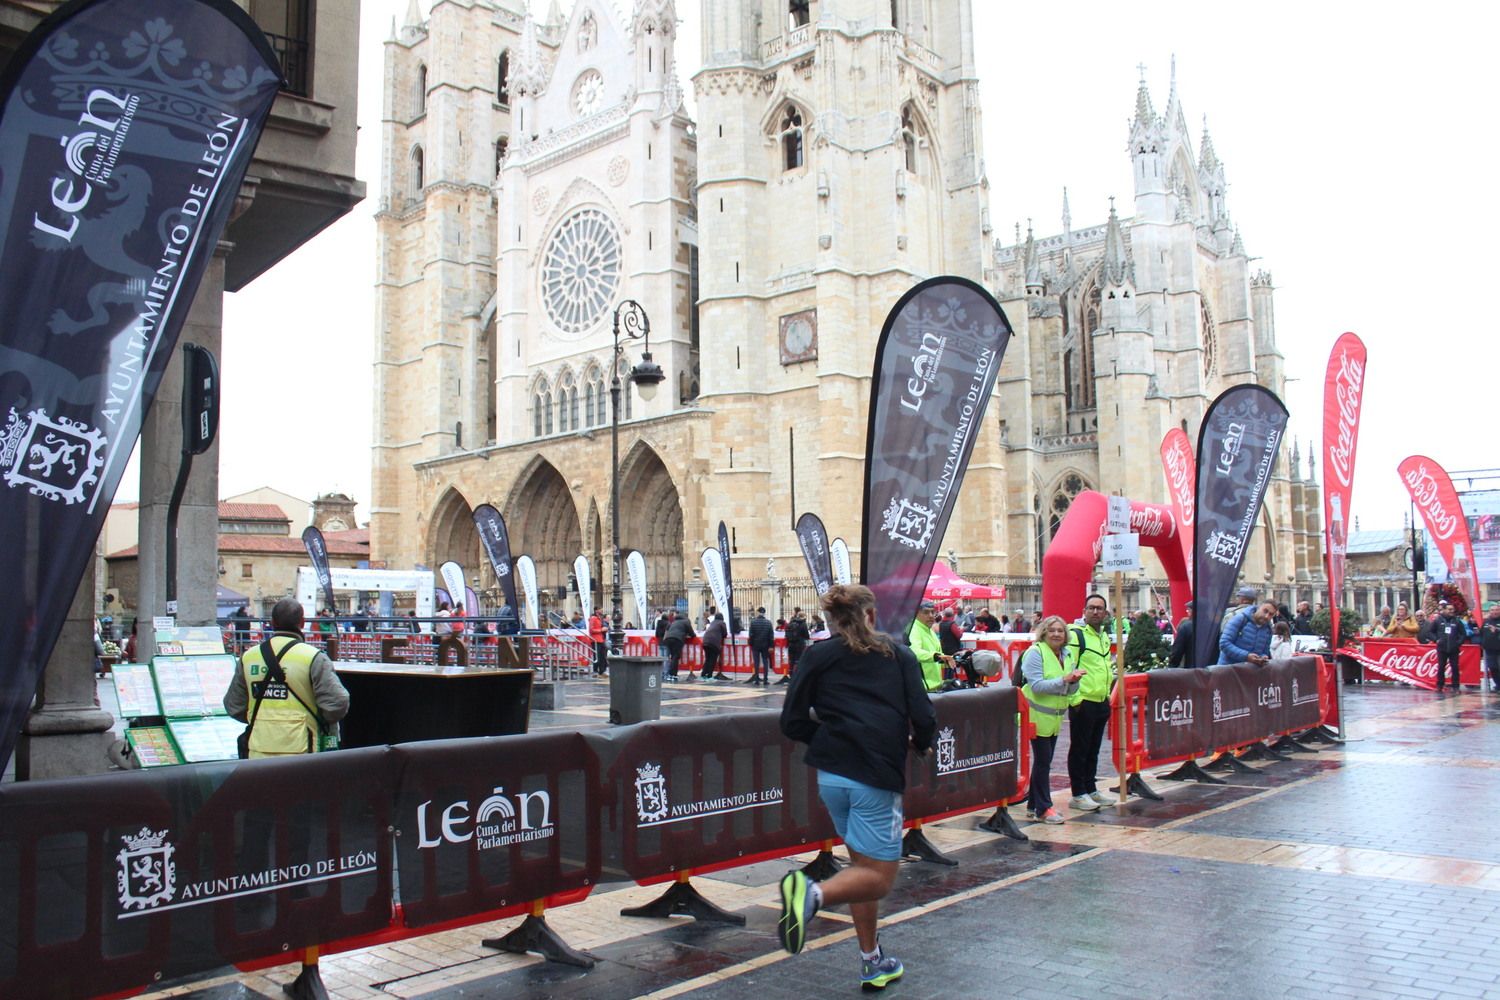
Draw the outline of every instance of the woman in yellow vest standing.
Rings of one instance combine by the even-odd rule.
[[[250,723],[249,758],[295,755],[316,752],[320,747],[320,729],[335,732],[337,723],[347,714],[351,700],[325,653],[302,640],[303,608],[295,599],[283,598],[272,609],[273,636],[246,651],[222,701],[229,716]]]
[[[1071,659],[1065,649],[1067,638],[1067,624],[1060,616],[1050,615],[1039,621],[1035,631],[1035,642],[1023,655],[1020,666],[1024,682],[1021,693],[1027,699],[1030,718],[1035,728],[1035,735],[1031,740],[1032,763],[1026,817],[1050,824],[1060,824],[1065,820],[1053,804],[1050,786],[1050,773],[1062,717],[1067,713],[1070,697],[1078,691],[1078,683],[1085,673],[1082,669],[1069,669]]]

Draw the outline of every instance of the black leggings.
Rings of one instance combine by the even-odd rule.
[[[1039,815],[1054,807],[1050,787],[1050,774],[1057,741],[1057,735],[1033,737],[1030,742],[1032,757],[1032,767],[1027,802],[1029,810]]]

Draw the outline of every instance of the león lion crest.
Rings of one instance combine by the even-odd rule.
[[[658,763],[647,763],[637,768],[637,775],[635,784],[638,821],[643,824],[657,822],[667,817],[669,810],[666,782]]]
[[[175,891],[175,865],[172,859],[175,849],[174,845],[166,841],[167,831],[153,831],[144,826],[138,834],[122,836],[124,846],[117,854],[117,882],[119,903],[126,910],[138,908],[143,910],[171,899]]]

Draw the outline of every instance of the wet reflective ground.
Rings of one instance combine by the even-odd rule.
[[[1092,814],[1070,812],[1064,826],[1023,825],[1030,842],[1013,841],[976,829],[983,815],[959,817],[926,828],[931,841],[961,864],[907,863],[882,908],[882,944],[906,964],[906,978],[885,991],[895,997],[1154,998],[1500,997],[1500,695],[1447,695],[1370,685],[1345,690],[1351,742],[1332,750],[1256,766],[1256,774],[1228,776],[1227,786],[1147,780],[1166,797]],[[747,926],[620,918],[619,909],[652,899],[660,888],[619,887],[548,914],[548,922],[569,944],[599,959],[590,972],[485,950],[478,942],[514,927],[515,920],[452,931],[323,960],[323,977],[332,995],[343,997],[570,997],[819,998],[857,995],[859,962],[848,913],[837,908],[814,921],[807,950],[792,958],[776,946],[775,882],[792,863],[775,861],[692,880],[708,900],[747,917]],[[669,686],[664,715],[708,714],[778,704],[780,688]],[[225,978],[185,990],[198,997],[277,996],[295,968]],[[576,700],[566,714],[596,725],[596,705]],[[1054,798],[1064,808],[1068,799],[1060,746]]]

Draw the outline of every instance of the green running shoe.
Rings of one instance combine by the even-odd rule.
[[[862,960],[862,968],[861,981],[862,989],[870,991],[883,989],[889,984],[901,978],[904,972],[904,967],[899,959],[885,954],[882,950],[876,960]]]
[[[782,945],[790,954],[797,954],[802,950],[806,940],[806,930],[808,924],[817,911],[817,906],[812,897],[809,880],[801,871],[791,871],[780,882],[782,913],[778,923],[778,930]]]

